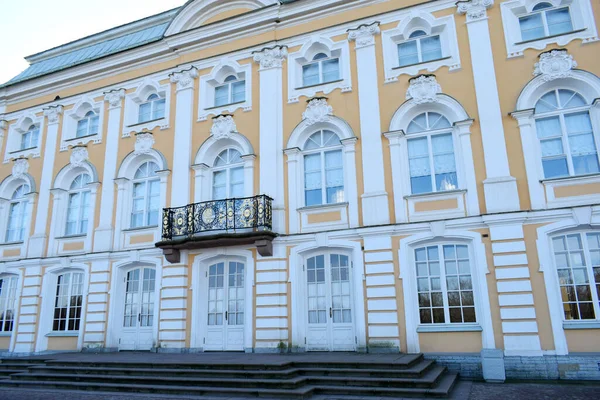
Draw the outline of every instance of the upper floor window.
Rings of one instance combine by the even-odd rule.
[[[536,103],[535,110],[536,130],[541,146],[542,164],[545,178],[550,178],[566,176],[573,176],[600,172],[596,141],[589,114],[589,106],[581,95],[573,91],[565,89],[557,89],[547,93]]]
[[[421,324],[466,323],[476,323],[475,306],[468,245],[450,244],[441,244],[415,249],[415,256],[419,310]]]
[[[86,188],[92,178],[87,174],[79,174],[73,181],[70,187],[68,204],[66,228],[66,235],[73,235],[84,234],[87,232],[89,208],[90,190]]]
[[[213,183],[212,188],[213,196],[213,200],[232,198],[239,198],[244,196],[244,167],[240,152],[234,149],[227,149],[219,154],[214,164],[213,173]]]
[[[80,321],[82,308],[83,290],[83,282],[84,274],[79,272],[68,272],[58,276],[57,282],[53,324],[53,331],[78,331],[80,327]]]
[[[13,329],[16,304],[17,281],[17,277],[13,276],[5,276],[0,279],[0,332],[11,332]]]
[[[326,130],[322,130],[311,135],[303,147],[304,159],[305,201],[305,206],[340,203],[344,201],[344,177],[342,153],[340,138],[333,132]]]
[[[39,127],[35,125],[31,125],[26,132],[22,133],[21,138],[20,149],[22,150],[37,147],[39,138]]]
[[[139,108],[138,121],[140,123],[158,119],[164,118],[165,114],[165,99],[156,94],[151,94],[144,103],[140,104]]]
[[[159,207],[160,197],[160,180],[156,173],[159,169],[158,165],[152,161],[148,161],[141,165],[135,173],[133,183],[133,201],[131,219],[131,228],[135,228],[149,226],[154,226],[158,224]]]
[[[436,60],[442,58],[442,49],[439,35],[428,36],[424,31],[420,30],[414,32],[409,36],[409,40],[402,43],[398,44],[399,66],[404,66],[426,62]]]
[[[302,66],[302,70],[303,86],[311,86],[335,81],[340,79],[339,57],[329,57],[323,53],[318,53],[313,58],[312,62]]]
[[[412,194],[426,193],[453,190],[458,188],[456,165],[451,124],[443,115],[433,112],[426,112],[419,115],[410,122],[407,129],[407,134],[415,134],[419,137],[408,138],[408,146],[409,166]]]
[[[546,2],[542,2],[533,7],[532,12],[525,16],[519,18],[522,40],[525,41],[533,40],[549,36],[554,36],[573,31],[573,24],[572,26],[570,11],[568,6],[562,7],[555,7],[550,3]]]
[[[235,75],[230,75],[225,79],[224,84],[219,86],[215,88],[215,96],[214,107],[246,101],[245,100],[246,95],[245,90],[246,85],[245,80],[239,80]]]
[[[24,240],[25,225],[27,218],[27,209],[28,201],[26,196],[30,191],[30,187],[24,183],[16,189],[11,198],[6,236],[6,242],[19,242]]]
[[[77,127],[76,136],[77,138],[92,135],[98,134],[99,116],[92,111],[89,111],[84,117],[77,122]]]
[[[599,319],[600,313],[600,232],[579,233],[564,235],[553,238],[554,258],[558,276],[558,280],[563,307],[565,320],[582,320]]]

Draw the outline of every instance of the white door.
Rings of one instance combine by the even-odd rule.
[[[307,334],[306,343],[308,351],[355,351],[354,314],[352,308],[352,299],[351,264],[348,256],[339,254],[323,254],[306,259],[307,305]]]
[[[206,337],[204,341],[204,349],[208,351],[239,351],[244,350],[245,298],[245,264],[240,262],[231,260],[225,260],[209,266],[206,274],[208,283],[208,289],[206,293],[207,308],[208,312],[206,318],[207,324]]]
[[[131,270],[127,272],[125,280],[125,297],[122,333],[119,342],[119,350],[149,350],[153,347],[154,337],[153,328],[154,322],[155,278],[155,269],[147,267],[142,267]]]

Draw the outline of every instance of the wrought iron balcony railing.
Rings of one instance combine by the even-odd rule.
[[[272,198],[266,195],[253,196],[255,197],[227,199],[202,202],[175,208],[167,208],[163,210],[162,229],[162,240],[167,241],[190,237],[207,232],[218,233],[219,230],[224,233],[256,231],[270,231],[272,227]]]

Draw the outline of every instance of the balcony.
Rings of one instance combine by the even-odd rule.
[[[196,249],[243,245],[254,244],[260,256],[272,256],[272,241],[277,235],[271,231],[272,227],[272,199],[264,194],[256,197],[227,199],[203,202],[175,208],[167,208],[163,210],[162,229],[162,240],[156,243],[156,247],[161,248],[168,261],[172,263],[180,263],[180,250],[185,249],[191,250]]]

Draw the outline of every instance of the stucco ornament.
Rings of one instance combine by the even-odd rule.
[[[465,1],[460,1],[456,3],[459,14],[467,14],[467,21],[471,21],[480,19],[485,18],[487,14],[486,10],[494,4],[494,0],[469,0]]]
[[[198,77],[198,71],[195,67],[191,67],[190,69],[183,71],[172,73],[170,76],[170,82],[177,84],[177,90],[192,88],[194,84],[194,80]]]
[[[319,98],[315,98],[308,101],[307,109],[303,114],[303,118],[309,126],[321,122],[327,122],[330,120],[330,116],[333,115],[333,109],[331,105],[328,105],[326,98],[321,97]]]
[[[49,124],[53,124],[58,123],[59,118],[63,111],[63,107],[60,105],[56,106],[54,106],[44,109],[44,116],[46,116]]]
[[[423,75],[409,79],[409,87],[406,94],[406,99],[408,100],[412,99],[415,104],[422,104],[436,102],[438,101],[437,94],[441,93],[441,87],[438,83],[434,75]]]
[[[577,67],[577,63],[573,58],[573,56],[568,54],[567,50],[551,50],[553,51],[543,53],[540,55],[539,60],[535,65],[533,75],[537,76],[540,75],[543,81],[549,81],[560,78],[565,78],[571,76],[572,69]]]
[[[260,63],[261,69],[276,68],[282,67],[283,60],[288,56],[288,52],[287,47],[281,46],[276,46],[272,48],[266,48],[258,52],[254,53],[254,61]]]
[[[86,147],[82,146],[77,146],[72,149],[72,151],[70,157],[70,163],[71,167],[81,167],[89,157],[88,151]]]
[[[211,134],[215,139],[228,138],[237,132],[237,128],[234,120],[231,115],[221,115],[213,118],[213,125],[211,129]]]
[[[19,179],[23,177],[28,173],[29,165],[27,159],[23,158],[19,158],[14,161],[14,164],[12,170],[12,174],[14,178]]]
[[[136,141],[134,147],[134,154],[137,155],[144,154],[148,154],[153,147],[155,140],[152,133],[148,132],[143,132],[136,134]]]
[[[121,101],[125,96],[125,90],[123,89],[115,89],[117,90],[112,90],[104,93],[105,95],[105,101],[107,101],[112,108],[121,106]]]
[[[349,36],[348,35],[349,40],[353,40],[356,41],[356,48],[374,45],[375,41],[374,36],[380,33],[379,22],[375,22],[371,24],[365,24],[361,25],[357,28],[348,30]]]

